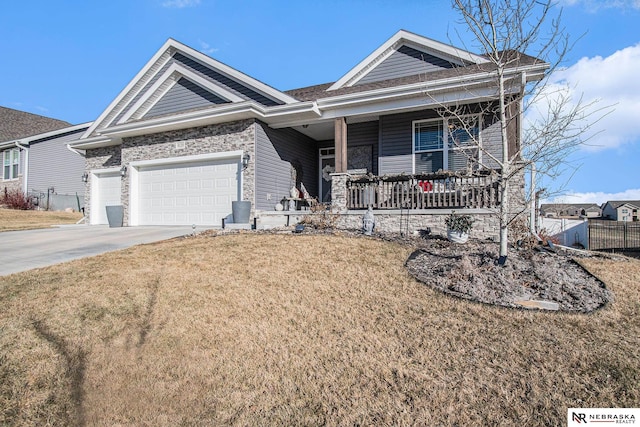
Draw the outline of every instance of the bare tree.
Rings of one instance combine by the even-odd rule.
[[[551,16],[555,9],[552,0],[452,0],[453,8],[459,12],[466,31],[471,33],[477,45],[474,50],[481,52],[488,62],[477,66],[491,77],[496,93],[489,99],[473,105],[448,104],[440,103],[440,115],[447,118],[448,144],[468,156],[470,167],[494,169],[498,175],[499,193],[500,258],[506,260],[509,238],[509,224],[526,210],[526,203],[512,200],[513,186],[523,182],[525,168],[536,166],[538,173],[554,177],[565,169],[568,155],[579,148],[584,142],[582,137],[593,122],[587,121],[592,105],[571,99],[566,90],[550,83],[548,77],[559,65],[570,48],[569,39],[561,24],[561,9],[555,16]],[[481,125],[490,125],[499,129],[499,144],[482,144],[479,130]],[[526,114],[527,126],[522,123]]]

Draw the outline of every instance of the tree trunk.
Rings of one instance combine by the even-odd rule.
[[[500,257],[507,257],[508,241],[509,203],[509,183],[511,172],[511,165],[508,140],[508,125],[505,101],[506,94],[504,80],[504,66],[500,63],[497,70],[499,89],[499,111],[501,126],[501,135],[503,156],[501,176],[501,185],[502,189],[501,193],[500,216]]]
[[[504,180],[501,184],[501,192],[502,196],[501,198],[499,226],[500,226],[500,257],[506,257],[508,252],[508,231],[509,215],[509,211],[508,207],[510,198],[509,197],[509,189],[508,180]]]

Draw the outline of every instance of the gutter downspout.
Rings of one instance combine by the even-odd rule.
[[[23,192],[26,196],[28,193],[28,187],[29,153],[29,147],[21,144],[20,140],[16,141],[15,142],[16,147],[21,149],[25,151],[24,167],[23,174],[24,179],[23,186]]]

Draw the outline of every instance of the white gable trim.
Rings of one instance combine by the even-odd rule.
[[[93,125],[83,134],[81,138],[88,138],[122,100],[144,76],[162,57],[171,47],[173,40],[169,38],[163,45],[137,74],[109,105],[93,123]],[[170,55],[164,60],[165,64],[170,59]],[[139,90],[143,89],[144,85],[143,84]]]
[[[137,119],[143,117],[177,82],[182,76],[216,95],[231,102],[244,102],[245,100],[228,90],[217,84],[207,80],[181,65],[174,63],[162,75],[133,106],[131,106],[127,112],[116,124],[123,124],[133,117]],[[166,85],[167,81],[171,81],[170,85]],[[155,96],[151,102],[147,102]],[[162,89],[163,85],[167,87]]]
[[[144,89],[144,85],[141,85],[135,93],[132,93],[136,85],[143,79],[150,69],[162,61],[162,66],[158,67],[159,70],[170,60],[173,54],[177,51],[198,61],[226,75],[230,78],[244,84],[257,92],[271,99],[289,104],[297,103],[298,101],[292,97],[269,86],[202,53],[175,40],[170,38],[162,46],[136,75],[109,105],[87,130],[81,138],[88,138],[99,126],[106,127],[113,123],[103,123],[106,118],[116,109],[118,105],[125,97],[129,95],[133,98],[139,91]],[[128,106],[124,104],[114,116]],[[154,74],[147,76],[147,82]]]
[[[433,55],[443,57],[450,61],[461,65],[465,63],[480,64],[488,62],[487,59],[458,48],[421,36],[408,32],[404,30],[400,30],[382,45],[327,89],[329,91],[339,89],[339,88],[352,86],[401,46],[405,44],[411,47]]]

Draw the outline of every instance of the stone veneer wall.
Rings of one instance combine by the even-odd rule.
[[[509,213],[511,217],[519,214],[527,210],[527,202],[525,192],[525,170],[523,169],[511,178],[509,190]]]
[[[451,213],[451,209],[444,209],[437,211],[432,210],[428,212],[417,210],[408,211],[403,211],[401,216],[400,211],[380,210],[374,210],[374,217],[376,222],[375,231],[389,233],[406,233],[411,235],[422,230],[430,229],[433,235],[446,236],[447,230],[445,219]],[[469,237],[481,239],[497,239],[499,232],[499,219],[497,215],[486,210],[476,209],[457,209],[457,213],[471,214],[475,220],[474,224]],[[357,211],[349,211],[339,216],[338,227],[346,229],[361,229],[363,216],[366,211],[361,210]]]
[[[250,200],[255,207],[254,193],[255,125],[255,120],[244,120],[234,122],[158,133],[127,138],[123,138],[122,145],[92,150],[87,150],[87,157],[86,164],[87,170],[114,167],[119,167],[123,164],[128,166],[131,161],[151,160],[238,150],[242,150],[249,153],[251,157],[248,167],[243,171],[243,181],[242,196],[244,200]],[[128,225],[129,217],[129,172],[122,182],[122,204],[124,208],[124,225]],[[89,216],[91,193],[88,186],[84,202]]]

